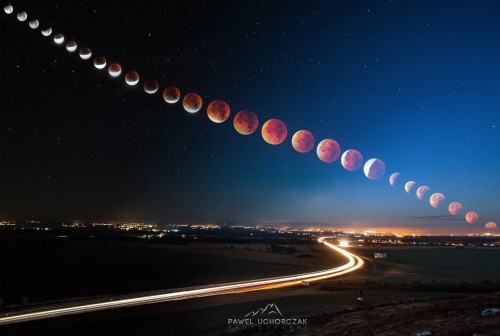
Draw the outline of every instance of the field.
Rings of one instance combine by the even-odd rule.
[[[430,247],[355,247],[348,249],[354,253],[369,259],[373,267],[369,278],[376,280],[391,281],[427,281],[438,280],[461,281],[479,281],[483,280],[500,281],[500,268],[498,264],[500,257],[500,249],[496,248],[452,248]],[[387,259],[374,259],[374,252],[387,252]]]
[[[185,287],[230,282],[305,272],[336,266],[346,262],[344,258],[330,252],[320,245],[296,245],[296,253],[276,253],[266,250],[269,246],[258,244],[206,244],[172,245],[150,244],[140,241],[125,242],[85,240],[81,241],[25,238],[18,244],[2,244],[0,251],[0,296],[4,301],[4,305],[20,304],[24,296],[31,303],[100,295],[121,294],[143,291]]]
[[[349,247],[352,252],[368,259],[365,269],[357,274],[313,284],[309,287],[296,287],[211,297],[127,308],[20,324],[5,327],[0,331],[20,335],[87,334],[156,335],[238,335],[285,335],[290,331],[244,330],[227,326],[227,319],[243,317],[250,312],[274,302],[279,307],[284,317],[308,318],[308,329],[294,330],[295,335],[388,335],[413,334],[421,330],[430,330],[442,335],[471,335],[475,332],[485,335],[498,335],[500,328],[500,317],[482,318],[479,312],[500,302],[498,293],[500,249],[488,248],[442,248],[418,247]],[[16,251],[15,260],[26,263],[22,266],[24,278],[30,273],[39,276],[38,281],[63,297],[91,295],[96,292],[113,293],[206,284],[296,273],[335,266],[346,261],[317,244],[294,245],[295,253],[277,253],[268,251],[269,245],[259,244],[227,244],[197,243],[189,245],[152,245],[139,242],[104,243],[75,242],[58,246],[41,246]],[[484,293],[476,293],[477,285],[472,286],[472,293],[460,292],[465,282],[476,284],[488,280],[494,290]],[[44,257],[53,261],[52,266],[43,269],[37,266]],[[373,252],[387,252],[387,259],[373,259]],[[78,285],[66,287],[66,281],[70,276]],[[428,284],[423,290],[415,290],[415,284]],[[358,297],[363,297],[365,304],[359,304]],[[10,269],[21,268],[11,262]],[[33,285],[33,291],[42,288]],[[57,271],[61,267],[65,272]]]

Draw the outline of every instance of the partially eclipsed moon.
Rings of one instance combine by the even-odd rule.
[[[214,100],[208,105],[207,110],[207,115],[209,119],[213,122],[217,123],[221,123],[225,121],[229,118],[230,114],[230,108],[228,104],[224,101],[222,100]]]
[[[97,69],[101,69],[105,68],[105,67],[107,63],[105,58],[101,56],[97,56],[94,60],[94,65]]]
[[[416,191],[416,195],[418,199],[423,200],[423,199],[425,195],[430,189],[428,186],[419,186]]]
[[[139,81],[139,74],[135,71],[128,71],[125,76],[125,81],[128,85],[132,86],[136,85]]]
[[[190,93],[183,97],[183,106],[186,111],[190,113],[195,113],[199,111],[202,107],[202,99],[198,94],[194,93]]]
[[[54,35],[54,41],[55,43],[60,45],[61,44],[64,42],[64,36],[62,34],[58,33],[59,34]]]
[[[320,160],[327,163],[331,163],[337,160],[340,156],[341,150],[340,146],[337,141],[336,141],[332,139],[324,139],[318,144],[317,149],[317,155]]]
[[[66,48],[68,52],[72,52],[76,51],[77,47],[77,43],[76,42],[71,40],[66,43]]]
[[[314,148],[315,141],[314,137],[312,133],[306,130],[299,130],[293,135],[292,140],[292,145],[295,150],[300,153],[306,153],[312,150],[313,146]]]
[[[168,86],[170,87],[166,87],[163,92],[163,97],[166,102],[170,104],[173,104],[179,101],[180,97],[180,91],[177,87],[173,86]]]
[[[157,81],[155,80],[148,80],[144,82],[143,87],[146,93],[150,94],[154,94],[158,91],[159,85]]]
[[[257,115],[253,111],[247,110],[240,110],[235,116],[233,122],[234,127],[237,132],[243,135],[249,135],[253,133],[257,130],[259,123]]]
[[[262,127],[261,132],[263,138],[268,144],[275,145],[282,144],[280,143],[284,142],[287,136],[287,128],[286,124],[282,121],[278,119],[271,119],[266,121]]]
[[[80,50],[79,54],[81,58],[81,59],[86,60],[90,59],[92,54],[91,50],[89,48],[85,47]]]
[[[52,29],[53,28],[49,27],[48,28],[41,30],[41,34],[44,36],[46,36],[46,37],[51,35],[52,31]]]
[[[121,65],[117,63],[113,63],[109,65],[108,70],[109,74],[113,77],[119,77],[122,71]]]
[[[485,228],[488,229],[496,229],[497,227],[496,223],[492,222],[488,222],[485,224]]]
[[[29,23],[29,27],[32,29],[37,29],[39,26],[39,21],[36,19],[32,20]]]
[[[386,168],[384,162],[381,160],[376,158],[372,158],[365,163],[364,168],[364,173],[366,177],[372,180],[377,180],[381,178],[385,174]]]
[[[440,202],[444,200],[445,198],[445,196],[441,193],[433,193],[430,197],[429,201],[431,206],[435,208],[436,208],[439,206]]]
[[[341,159],[341,163],[344,168],[349,171],[355,171],[359,169],[362,165],[363,163],[363,157],[361,153],[357,150],[353,149],[349,149],[343,153]]]
[[[398,172],[394,172],[396,173],[391,174],[389,180],[389,182],[391,186],[394,186],[397,180],[401,174]]]
[[[471,211],[467,213],[465,217],[466,221],[471,224],[475,223],[478,219],[478,214],[475,212]]]
[[[409,181],[405,184],[404,188],[406,192],[407,193],[409,194],[410,193],[412,188],[416,185],[416,182],[414,181]]]
[[[448,210],[451,215],[457,215],[458,213],[462,208],[462,207],[461,203],[457,202],[451,202],[448,207]]]

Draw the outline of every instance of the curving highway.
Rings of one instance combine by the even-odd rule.
[[[107,298],[103,299],[99,302],[74,304],[70,306],[52,306],[42,310],[18,312],[0,316],[0,325],[17,323],[74,314],[78,314],[103,310],[178,300],[182,300],[217,295],[232,294],[258,290],[263,290],[298,285],[304,281],[308,282],[321,280],[339,276],[351,272],[355,271],[363,267],[364,262],[361,258],[326,241],[327,237],[318,238],[318,241],[336,252],[341,254],[347,258],[348,262],[341,266],[325,270],[281,277],[260,279],[234,283],[230,283],[218,285],[214,285],[193,289],[187,289],[169,293],[163,293],[153,292],[141,293],[134,296],[117,296],[113,299]]]

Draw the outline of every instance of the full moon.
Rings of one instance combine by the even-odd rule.
[[[86,60],[90,59],[92,54],[91,50],[89,48],[85,47],[80,50],[79,54],[81,58],[81,59]]]
[[[11,14],[13,11],[13,6],[11,5],[6,5],[4,8],[5,13],[7,14]]]
[[[101,56],[97,56],[94,60],[94,65],[97,69],[101,69],[105,68],[105,67],[107,63],[105,58]]]
[[[18,13],[17,15],[17,19],[22,22],[26,20],[28,16],[27,17],[27,13],[23,11],[23,12]]]
[[[394,186],[397,180],[401,174],[398,172],[394,172],[396,173],[391,174],[389,178],[389,182],[391,186]]]
[[[136,85],[139,81],[139,74],[135,71],[128,71],[125,76],[125,81],[128,85],[132,86]]]
[[[418,199],[423,200],[423,199],[425,195],[430,189],[428,186],[419,186],[416,191],[416,195]]]
[[[59,34],[54,35],[54,42],[57,44],[62,44],[64,41],[64,36],[62,34],[58,33]]]
[[[404,188],[406,192],[407,193],[409,194],[410,193],[412,188],[416,185],[416,182],[414,181],[409,181],[405,184]]]
[[[280,144],[286,140],[287,134],[287,128],[286,124],[282,121],[278,119],[271,119],[266,121],[262,127],[261,132],[263,139],[268,143],[272,145],[276,145]]]
[[[39,21],[36,19],[33,20],[29,22],[29,27],[32,29],[37,29],[39,26]]]
[[[312,133],[306,130],[299,130],[293,135],[292,140],[292,145],[295,150],[300,153],[306,153],[312,150],[313,146],[314,148],[315,141],[314,137]]]
[[[166,87],[163,92],[163,97],[166,102],[170,104],[173,104],[179,101],[180,97],[180,91],[177,87],[173,86],[168,86],[170,87]]]
[[[433,193],[430,197],[429,201],[431,206],[435,208],[436,208],[439,206],[440,202],[444,200],[445,198],[445,196],[441,193]]]
[[[344,168],[349,171],[355,171],[359,169],[362,165],[363,163],[363,157],[361,153],[357,150],[353,149],[349,149],[343,153],[341,159],[341,163]]]
[[[457,202],[451,202],[448,207],[448,210],[451,215],[457,215],[458,213],[462,208],[462,207],[461,203]]]
[[[214,100],[208,105],[207,110],[207,115],[210,120],[216,123],[221,123],[225,121],[229,118],[230,114],[230,108],[228,104],[224,101],[222,100]]]
[[[76,42],[71,40],[66,43],[66,48],[68,52],[72,52],[76,51],[77,47],[77,43]]]
[[[381,178],[385,174],[386,168],[384,162],[381,160],[376,158],[372,158],[365,163],[364,168],[364,173],[366,177],[372,180],[377,180]]]
[[[253,111],[247,110],[240,110],[235,116],[233,122],[234,127],[237,132],[243,135],[249,135],[254,133],[257,129],[259,124],[257,115]]]
[[[159,87],[159,85],[157,81],[155,80],[148,80],[144,82],[143,87],[145,92],[149,94],[154,94],[158,91]]]
[[[46,37],[51,35],[52,31],[52,29],[53,28],[49,27],[48,28],[41,30],[41,34],[44,36],[46,36]]]
[[[478,219],[479,216],[478,215],[476,212],[470,211],[469,213],[468,211],[465,217],[466,221],[471,224],[475,223]]]
[[[194,93],[190,93],[183,97],[183,106],[186,111],[190,113],[195,113],[199,111],[202,107],[202,99],[198,94]]]
[[[488,222],[485,224],[485,228],[488,229],[496,229],[497,227],[496,223],[494,222]]]
[[[332,139],[324,139],[318,144],[317,149],[317,155],[320,160],[327,163],[331,163],[337,160],[340,156],[341,150],[340,146],[337,141],[336,141]]]
[[[113,77],[119,77],[122,71],[121,65],[117,63],[113,63],[109,65],[108,70],[109,74]]]

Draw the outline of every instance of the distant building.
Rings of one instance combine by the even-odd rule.
[[[387,254],[385,253],[379,253],[375,252],[374,254],[374,258],[379,259],[387,258]]]

